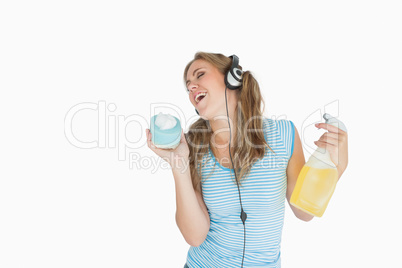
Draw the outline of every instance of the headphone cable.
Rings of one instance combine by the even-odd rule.
[[[228,121],[230,134],[229,145],[229,151],[230,157],[232,164],[233,170],[235,175],[236,183],[238,188],[239,198],[241,209],[241,213],[240,217],[242,221],[244,229],[244,239],[243,254],[241,267],[243,267],[244,258],[245,252],[246,232],[245,226],[245,222],[247,218],[247,214],[245,213],[243,209],[240,191],[238,180],[237,178],[235,169],[231,154],[231,149],[230,151],[231,145],[231,130],[229,117],[227,101],[227,96],[226,91],[227,93],[227,86],[225,89],[225,94],[226,108]]]

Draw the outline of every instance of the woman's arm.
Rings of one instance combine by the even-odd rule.
[[[152,135],[148,128],[146,131],[148,147],[159,156],[169,163],[172,169],[175,182],[176,200],[176,222],[186,242],[192,246],[199,246],[205,239],[209,230],[210,225],[210,221],[208,212],[200,192],[195,192],[192,183],[189,165],[189,149],[186,138],[182,129],[180,144],[176,149],[161,149],[156,147],[152,142]]]
[[[287,189],[286,196],[289,204],[292,210],[296,217],[304,221],[309,221],[315,217],[297,208],[290,204],[290,199],[296,184],[298,176],[301,170],[305,163],[305,159],[300,138],[297,130],[295,126],[295,133],[293,153],[288,163],[287,172]]]
[[[210,218],[205,204],[203,200],[201,192],[194,190],[191,179],[191,175],[189,166],[186,166],[184,173],[182,170],[174,168],[172,169],[175,181],[176,199],[176,222],[183,236],[188,244],[192,246],[197,247],[203,243],[208,233],[210,226]]]

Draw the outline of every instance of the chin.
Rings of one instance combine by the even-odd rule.
[[[201,111],[199,111],[199,116],[203,119],[208,121],[213,119],[219,114],[216,109],[214,110],[210,108],[214,108],[210,106],[208,107],[204,107],[204,108],[201,113]],[[226,116],[226,109],[224,113]]]
[[[205,120],[209,120],[209,116],[204,113],[206,112],[200,112],[199,110],[199,117]]]
[[[203,113],[200,113],[199,116],[203,119],[208,121],[209,119],[209,117]]]

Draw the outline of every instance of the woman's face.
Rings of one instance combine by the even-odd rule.
[[[190,101],[204,119],[209,120],[213,119],[215,116],[226,115],[225,90],[224,76],[215,66],[204,60],[199,59],[192,63],[187,73],[187,86]],[[227,95],[229,106],[236,105],[236,92],[232,90],[228,90]],[[197,94],[201,92],[206,93],[205,97],[196,99]]]

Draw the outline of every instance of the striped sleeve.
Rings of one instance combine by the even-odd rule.
[[[295,127],[292,121],[283,119],[277,121],[277,125],[282,141],[287,153],[288,159],[290,159],[293,153],[294,146],[295,132]]]

